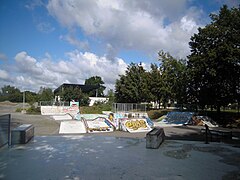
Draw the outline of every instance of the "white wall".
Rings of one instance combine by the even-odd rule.
[[[93,106],[95,102],[108,102],[109,98],[101,97],[89,97],[90,101],[89,106]]]

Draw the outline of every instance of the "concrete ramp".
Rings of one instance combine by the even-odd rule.
[[[141,119],[128,119],[124,120],[121,122],[122,130],[127,131],[131,133],[144,132],[148,132],[152,130],[152,129],[147,122],[147,119],[143,118]]]
[[[97,118],[90,120],[91,119],[85,120],[87,128],[89,133],[93,133],[108,132],[112,132],[114,129],[114,125],[107,119],[103,117],[97,117]]]
[[[68,114],[64,114],[66,115],[55,115],[51,117],[55,120],[61,120],[59,121],[64,120],[72,120],[73,118]]]
[[[85,127],[84,122],[80,121],[63,121],[62,123],[61,121],[60,127],[59,134],[73,134],[86,133],[87,131]]]

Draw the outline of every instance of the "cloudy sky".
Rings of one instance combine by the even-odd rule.
[[[77,83],[84,84],[85,79],[96,75],[102,77],[105,83],[108,88],[114,88],[115,81],[119,76],[125,72],[126,68],[129,63],[141,63],[147,68],[150,63],[157,63],[157,53],[160,49],[168,52],[173,56],[177,58],[186,58],[190,51],[188,44],[191,36],[197,32],[197,28],[205,26],[210,21],[209,14],[218,12],[220,7],[226,3],[229,7],[238,6],[239,0],[31,0],[27,1],[11,0],[1,0],[0,8],[0,87],[7,85],[14,86],[22,90],[38,91],[40,87],[49,87],[54,89],[63,83]]]

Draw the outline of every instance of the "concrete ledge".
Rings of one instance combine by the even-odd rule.
[[[162,128],[155,128],[153,129],[149,132],[147,133],[146,138],[146,148],[155,149],[159,148],[159,147],[162,143],[164,140],[165,136],[164,129]]]
[[[11,131],[11,143],[12,145],[17,144],[26,144],[34,135],[34,126],[31,124],[24,124],[22,125],[21,125],[15,128]]]

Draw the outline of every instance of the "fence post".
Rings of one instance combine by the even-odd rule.
[[[205,124],[205,144],[209,144],[208,137],[209,128],[207,124]]]
[[[9,114],[8,123],[8,147],[12,146],[11,145],[11,114]]]

